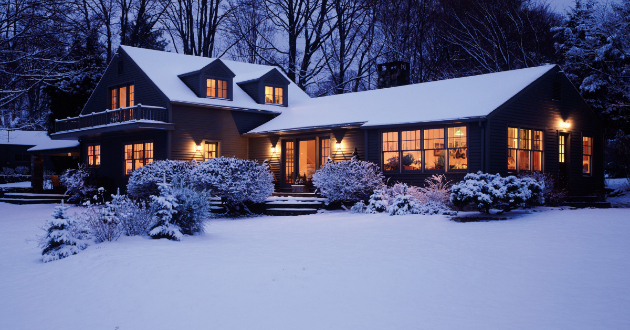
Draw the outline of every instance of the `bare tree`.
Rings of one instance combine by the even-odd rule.
[[[277,63],[276,55],[272,42],[275,38],[275,29],[266,17],[262,0],[234,0],[229,3],[231,14],[229,17],[226,32],[226,51],[233,59],[247,63],[264,64],[273,64]]]

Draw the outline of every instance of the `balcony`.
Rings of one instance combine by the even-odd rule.
[[[168,114],[166,108],[153,106],[144,106],[139,104],[135,106],[111,110],[72,117],[55,121],[55,133],[51,134],[51,138],[56,139],[74,139],[80,136],[89,135],[117,131],[155,129],[170,130],[174,129],[174,124],[168,122]]]

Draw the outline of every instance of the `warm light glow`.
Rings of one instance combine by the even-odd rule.
[[[560,127],[564,129],[566,129],[570,127],[570,123],[568,122],[561,122]]]
[[[272,154],[276,154],[276,150],[277,151],[275,146],[272,146],[271,149]]]
[[[463,136],[463,133],[460,128],[457,128],[456,132],[455,130],[455,135],[461,136],[462,134]]]
[[[336,145],[336,150],[341,151],[342,147],[341,143],[339,142],[337,142]]]
[[[202,148],[202,146],[201,145],[197,145],[196,147],[196,151],[199,152],[201,152]]]

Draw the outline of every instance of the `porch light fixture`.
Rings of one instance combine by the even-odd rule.
[[[277,150],[276,146],[272,146],[271,149],[272,156],[273,155],[275,155],[277,151]]]
[[[570,127],[570,123],[565,121],[566,122],[561,122],[560,125],[560,127],[564,129],[568,129]]]
[[[201,152],[202,148],[202,146],[200,145],[196,145],[196,150],[197,152]]]
[[[336,145],[336,149],[337,151],[341,151],[342,148],[341,143],[342,142],[337,142]]]

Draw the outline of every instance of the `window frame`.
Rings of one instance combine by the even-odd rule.
[[[424,150],[423,146],[424,140],[424,130],[420,128],[421,129],[404,129],[400,130],[399,135],[399,148],[400,152],[399,159],[399,166],[401,173],[422,173],[424,170]],[[404,170],[404,151],[419,152],[420,154],[420,169],[412,170]],[[416,132],[420,137],[413,140],[404,140],[404,132]],[[419,148],[409,149],[404,149],[405,141],[418,141]]]
[[[205,76],[204,82],[204,86],[205,94],[206,98],[215,99],[226,100],[230,100],[230,87],[231,89],[230,79],[223,77],[209,76]],[[214,91],[216,96],[212,96],[208,94],[208,89],[211,87],[208,87],[208,80],[214,80]],[[225,97],[218,96],[221,89],[219,89],[219,82],[225,82]]]
[[[143,163],[142,167],[154,162],[155,160],[155,145],[154,140],[141,140],[137,141],[127,141],[122,143],[122,149],[123,155],[122,160],[123,164],[123,176],[128,177],[139,168],[135,168],[135,145],[139,144],[143,144]],[[132,148],[132,169],[131,173],[127,174],[126,167],[127,163],[126,152],[126,146],[131,144]],[[145,153],[147,149],[145,145],[149,143],[153,144],[152,145],[152,158],[147,158]],[[151,159],[151,162],[149,163],[146,162],[147,159]]]
[[[89,143],[87,144],[86,145],[86,156],[87,154],[86,164],[88,167],[95,168],[100,167],[102,164],[102,148],[101,143]],[[94,159],[94,164],[90,164],[90,158],[92,157],[93,158],[97,156],[94,154],[90,155],[90,147],[96,147],[97,145],[99,150],[98,157],[98,164],[96,164],[96,159]]]
[[[593,170],[592,166],[593,162],[593,137],[591,136],[583,135],[582,138],[582,175],[588,177],[593,176]],[[584,157],[586,156],[590,157],[589,158],[588,162],[589,170],[588,172],[584,172]],[[584,143],[585,139],[589,139],[590,145],[588,146],[589,152],[590,153],[586,154],[584,149],[585,147]]]
[[[113,110],[117,109],[134,107],[136,105],[135,100],[135,82],[131,81],[126,83],[114,85],[108,87],[108,92],[107,109]],[[125,87],[125,94],[126,92],[125,98],[128,105],[121,107],[120,104],[120,94],[119,92],[121,87]],[[113,92],[116,91],[116,106],[113,105]]]
[[[524,126],[512,125],[507,125],[506,127],[507,153],[505,158],[506,162],[506,169],[507,173],[515,174],[522,173],[530,173],[537,172],[544,173],[545,163],[544,159],[545,151],[545,129]],[[520,167],[521,150],[529,153],[529,170],[522,170]],[[516,140],[516,148],[510,147],[509,129],[516,129],[517,134],[515,138]],[[510,156],[510,150],[515,150],[515,169],[510,169],[509,166],[508,160]],[[540,170],[534,170],[535,166],[534,162],[536,153],[540,153]],[[529,131],[529,139],[525,140],[521,138],[521,133],[523,129]],[[535,140],[536,132],[540,132],[541,140]],[[526,148],[521,147],[523,141],[528,141],[528,147]],[[536,141],[540,141],[540,149],[536,149]]]
[[[319,152],[320,164],[319,168],[320,168],[325,165],[326,162],[329,157],[332,161],[333,156],[332,151],[333,150],[332,145],[332,141],[331,137],[322,137],[320,138],[319,139]],[[325,156],[325,152],[326,148],[328,150],[328,154],[329,155]],[[326,143],[327,141],[327,146],[325,145]]]
[[[470,128],[468,123],[460,123],[458,124],[452,124],[441,126],[411,127],[407,127],[396,129],[387,129],[379,131],[380,151],[380,163],[381,171],[386,174],[431,174],[452,172],[467,173],[469,168],[468,167],[469,152],[468,148],[469,138],[468,133]],[[454,128],[463,127],[466,129],[465,142],[466,147],[454,148],[449,148],[448,141],[449,136],[448,132],[450,128]],[[404,170],[403,165],[403,153],[406,151],[420,151],[421,159],[421,170]],[[458,149],[465,149],[466,155],[466,169],[449,169],[449,151]],[[444,169],[426,169],[426,152],[435,152],[436,150],[443,151],[445,156],[444,165]],[[443,136],[443,148],[436,148],[429,149],[425,148],[426,137],[424,133],[429,130],[442,130]],[[408,150],[403,150],[403,132],[419,131],[420,137],[419,141],[420,145],[420,149]],[[386,133],[397,133],[398,150],[394,151],[384,151],[384,135]],[[385,153],[389,152],[398,152],[398,170],[385,170]]]
[[[263,84],[263,91],[262,96],[263,100],[263,104],[270,105],[284,106],[286,99],[286,86],[282,86],[273,84]],[[267,93],[266,91],[267,87],[272,88],[272,94],[271,94],[273,102],[268,102],[266,101],[267,97]],[[275,93],[279,90],[280,90],[282,94],[282,96],[281,94],[282,99],[280,103],[276,103],[277,94]]]
[[[202,155],[203,161],[206,161],[213,158],[206,158],[206,146],[210,144],[214,144],[216,149],[215,150],[215,156],[214,158],[216,158],[220,157],[220,143],[219,141],[211,140],[203,140],[202,143],[203,147],[202,151]]]
[[[381,169],[383,173],[401,173],[401,148],[400,141],[401,131],[397,130],[396,131],[389,130],[380,132],[381,144],[380,142],[381,153],[380,151],[381,159]],[[398,168],[395,170],[385,170],[385,153],[392,153],[397,151],[398,155]],[[384,146],[385,142],[383,134],[387,133],[396,133],[392,135],[396,137],[395,142],[397,146],[395,150],[385,150]],[[386,143],[394,143],[394,141],[388,139]]]

